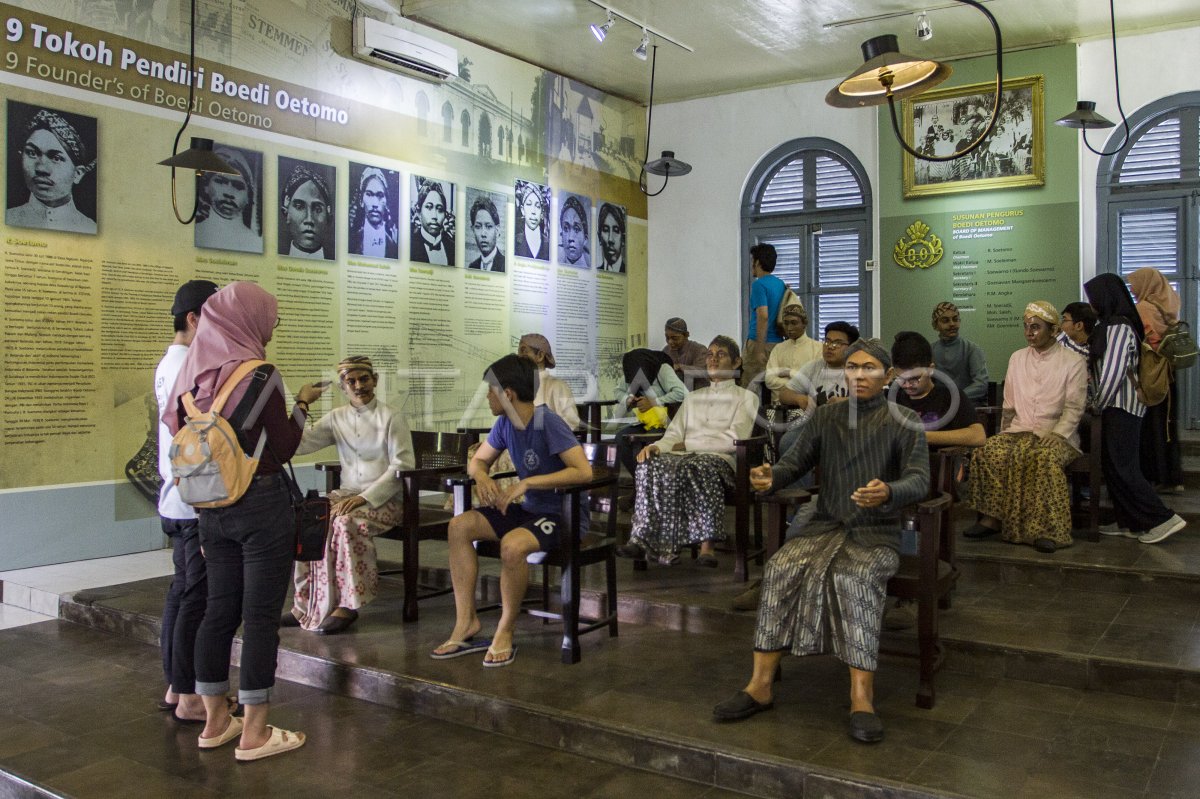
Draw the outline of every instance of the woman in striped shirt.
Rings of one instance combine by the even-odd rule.
[[[1085,293],[1100,318],[1090,337],[1089,365],[1095,392],[1091,406],[1103,415],[1102,468],[1115,511],[1116,524],[1101,529],[1102,533],[1136,538],[1143,543],[1158,543],[1182,529],[1187,522],[1164,505],[1142,474],[1139,458],[1133,455],[1140,450],[1141,420],[1147,409],[1137,393],[1136,377],[1143,334],[1141,321],[1124,281],[1116,274],[1104,273],[1084,284]]]

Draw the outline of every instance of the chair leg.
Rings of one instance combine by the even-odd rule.
[[[563,566],[560,591],[562,609],[561,607],[563,625],[562,662],[569,665],[581,661],[581,651],[579,643],[579,606],[580,602],[579,567],[577,561],[571,560]]]
[[[418,621],[419,565],[419,539],[415,530],[405,530],[404,537],[403,572],[404,594],[404,601],[402,613],[403,622],[414,622]]]
[[[934,677],[938,647],[936,625],[937,601],[930,591],[918,600],[919,686],[916,698],[917,708],[932,709],[935,700]]]
[[[609,621],[608,625],[610,637],[618,637],[617,594],[617,575],[615,554],[610,550],[605,562],[606,576],[606,604]]]
[[[547,611],[550,609],[550,574],[549,565],[542,563],[542,610]],[[543,625],[549,624],[550,619],[543,618]]]

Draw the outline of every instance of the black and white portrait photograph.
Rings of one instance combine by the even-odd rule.
[[[349,235],[348,251],[352,254],[395,260],[399,259],[399,228],[398,224],[399,198],[399,172],[351,162],[349,166],[349,193],[350,203],[348,229]]]
[[[502,194],[467,187],[466,192],[467,222],[466,249],[467,268],[476,270],[495,272],[505,272],[505,225],[507,198]]]
[[[605,202],[599,205],[597,216],[597,247],[600,256],[596,264],[597,270],[624,274],[626,270],[626,211],[625,207]]]
[[[95,118],[9,100],[7,104],[8,158],[7,196],[5,220],[7,225],[96,235],[97,231],[97,122]]]
[[[194,235],[195,247],[262,254],[264,249],[262,218],[263,153],[214,142],[213,151],[238,171],[238,176],[207,172],[195,179],[198,203]],[[197,139],[192,139],[192,146],[197,146]]]
[[[904,153],[904,194],[905,198],[977,190],[1044,185],[1043,76],[1032,76],[1005,81],[1002,101],[993,130],[978,148],[966,156],[945,162],[925,161]],[[915,99],[903,101],[904,128],[915,150],[927,156],[947,156],[966,148],[986,130],[995,97],[994,82],[927,91]]]
[[[278,162],[280,209],[278,240],[278,254],[301,258],[335,260],[335,230],[333,222],[336,173],[336,167],[280,156]]]
[[[452,183],[422,177],[414,175],[411,181],[411,191],[412,201],[410,225],[410,261],[440,265],[455,266],[455,240],[454,187]]]
[[[558,223],[559,232],[558,249],[558,265],[590,270],[591,262],[590,221],[591,213],[591,199],[578,195],[564,192],[560,195]]]
[[[550,201],[550,189],[546,186],[523,180],[516,180],[514,185],[516,201],[516,210],[514,254],[516,257],[545,261],[550,261],[550,237],[549,233]]]

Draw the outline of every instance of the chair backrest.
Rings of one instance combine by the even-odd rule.
[[[603,441],[582,443],[585,454],[592,465],[594,477],[620,476],[620,464],[616,441]],[[594,512],[606,513],[608,521],[605,531],[607,537],[615,537],[617,512],[616,504],[617,492],[617,484],[615,481],[609,488],[591,492],[589,496],[589,509]],[[597,528],[591,528],[594,532]]]
[[[412,431],[412,441],[416,459],[416,468],[437,468],[461,464],[465,466],[467,459],[467,449],[475,440],[472,434],[435,431]]]

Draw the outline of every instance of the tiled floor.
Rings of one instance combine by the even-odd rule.
[[[557,665],[558,630],[524,618],[518,628],[519,657],[509,669],[482,670],[475,657],[436,663],[426,653],[443,639],[453,619],[447,597],[422,604],[422,620],[413,626],[399,623],[399,585],[388,579],[383,596],[365,610],[353,633],[327,639],[297,630],[282,631],[282,646],[309,661],[327,659],[400,673],[425,685],[443,685],[602,724],[731,752],[748,752],[966,796],[1032,799],[1036,797],[1194,797],[1195,756],[1200,755],[1200,705],[1161,701],[992,677],[945,673],[938,676],[938,705],[928,712],[914,707],[915,675],[910,663],[886,658],[877,677],[877,706],[889,729],[885,743],[866,748],[846,738],[846,669],[830,658],[786,659],[775,710],[744,723],[721,726],[710,721],[711,706],[745,684],[750,662],[749,638],[739,617],[732,617],[729,629],[695,633],[625,623],[618,639],[592,636],[585,641],[583,662],[570,668]],[[115,589],[103,603],[135,613],[154,613],[162,581]],[[152,676],[155,652],[149,648],[139,669]],[[709,572],[684,567],[668,573],[685,577]],[[1056,606],[1055,597],[1037,601],[1040,613]],[[487,722],[503,731],[504,713]],[[331,723],[327,734],[342,736]]]
[[[720,799],[738,794],[578,756],[284,682],[280,683],[271,712],[272,723],[307,732],[308,742],[300,751],[257,763],[237,765],[231,746],[202,753],[196,746],[198,727],[178,724],[154,708],[162,680],[155,648],[56,620],[0,633],[0,768],[78,799],[106,799],[233,796],[294,799],[309,797],[444,797],[451,799],[510,797],[610,797],[655,796],[664,799]],[[0,777],[0,795],[9,795]]]

